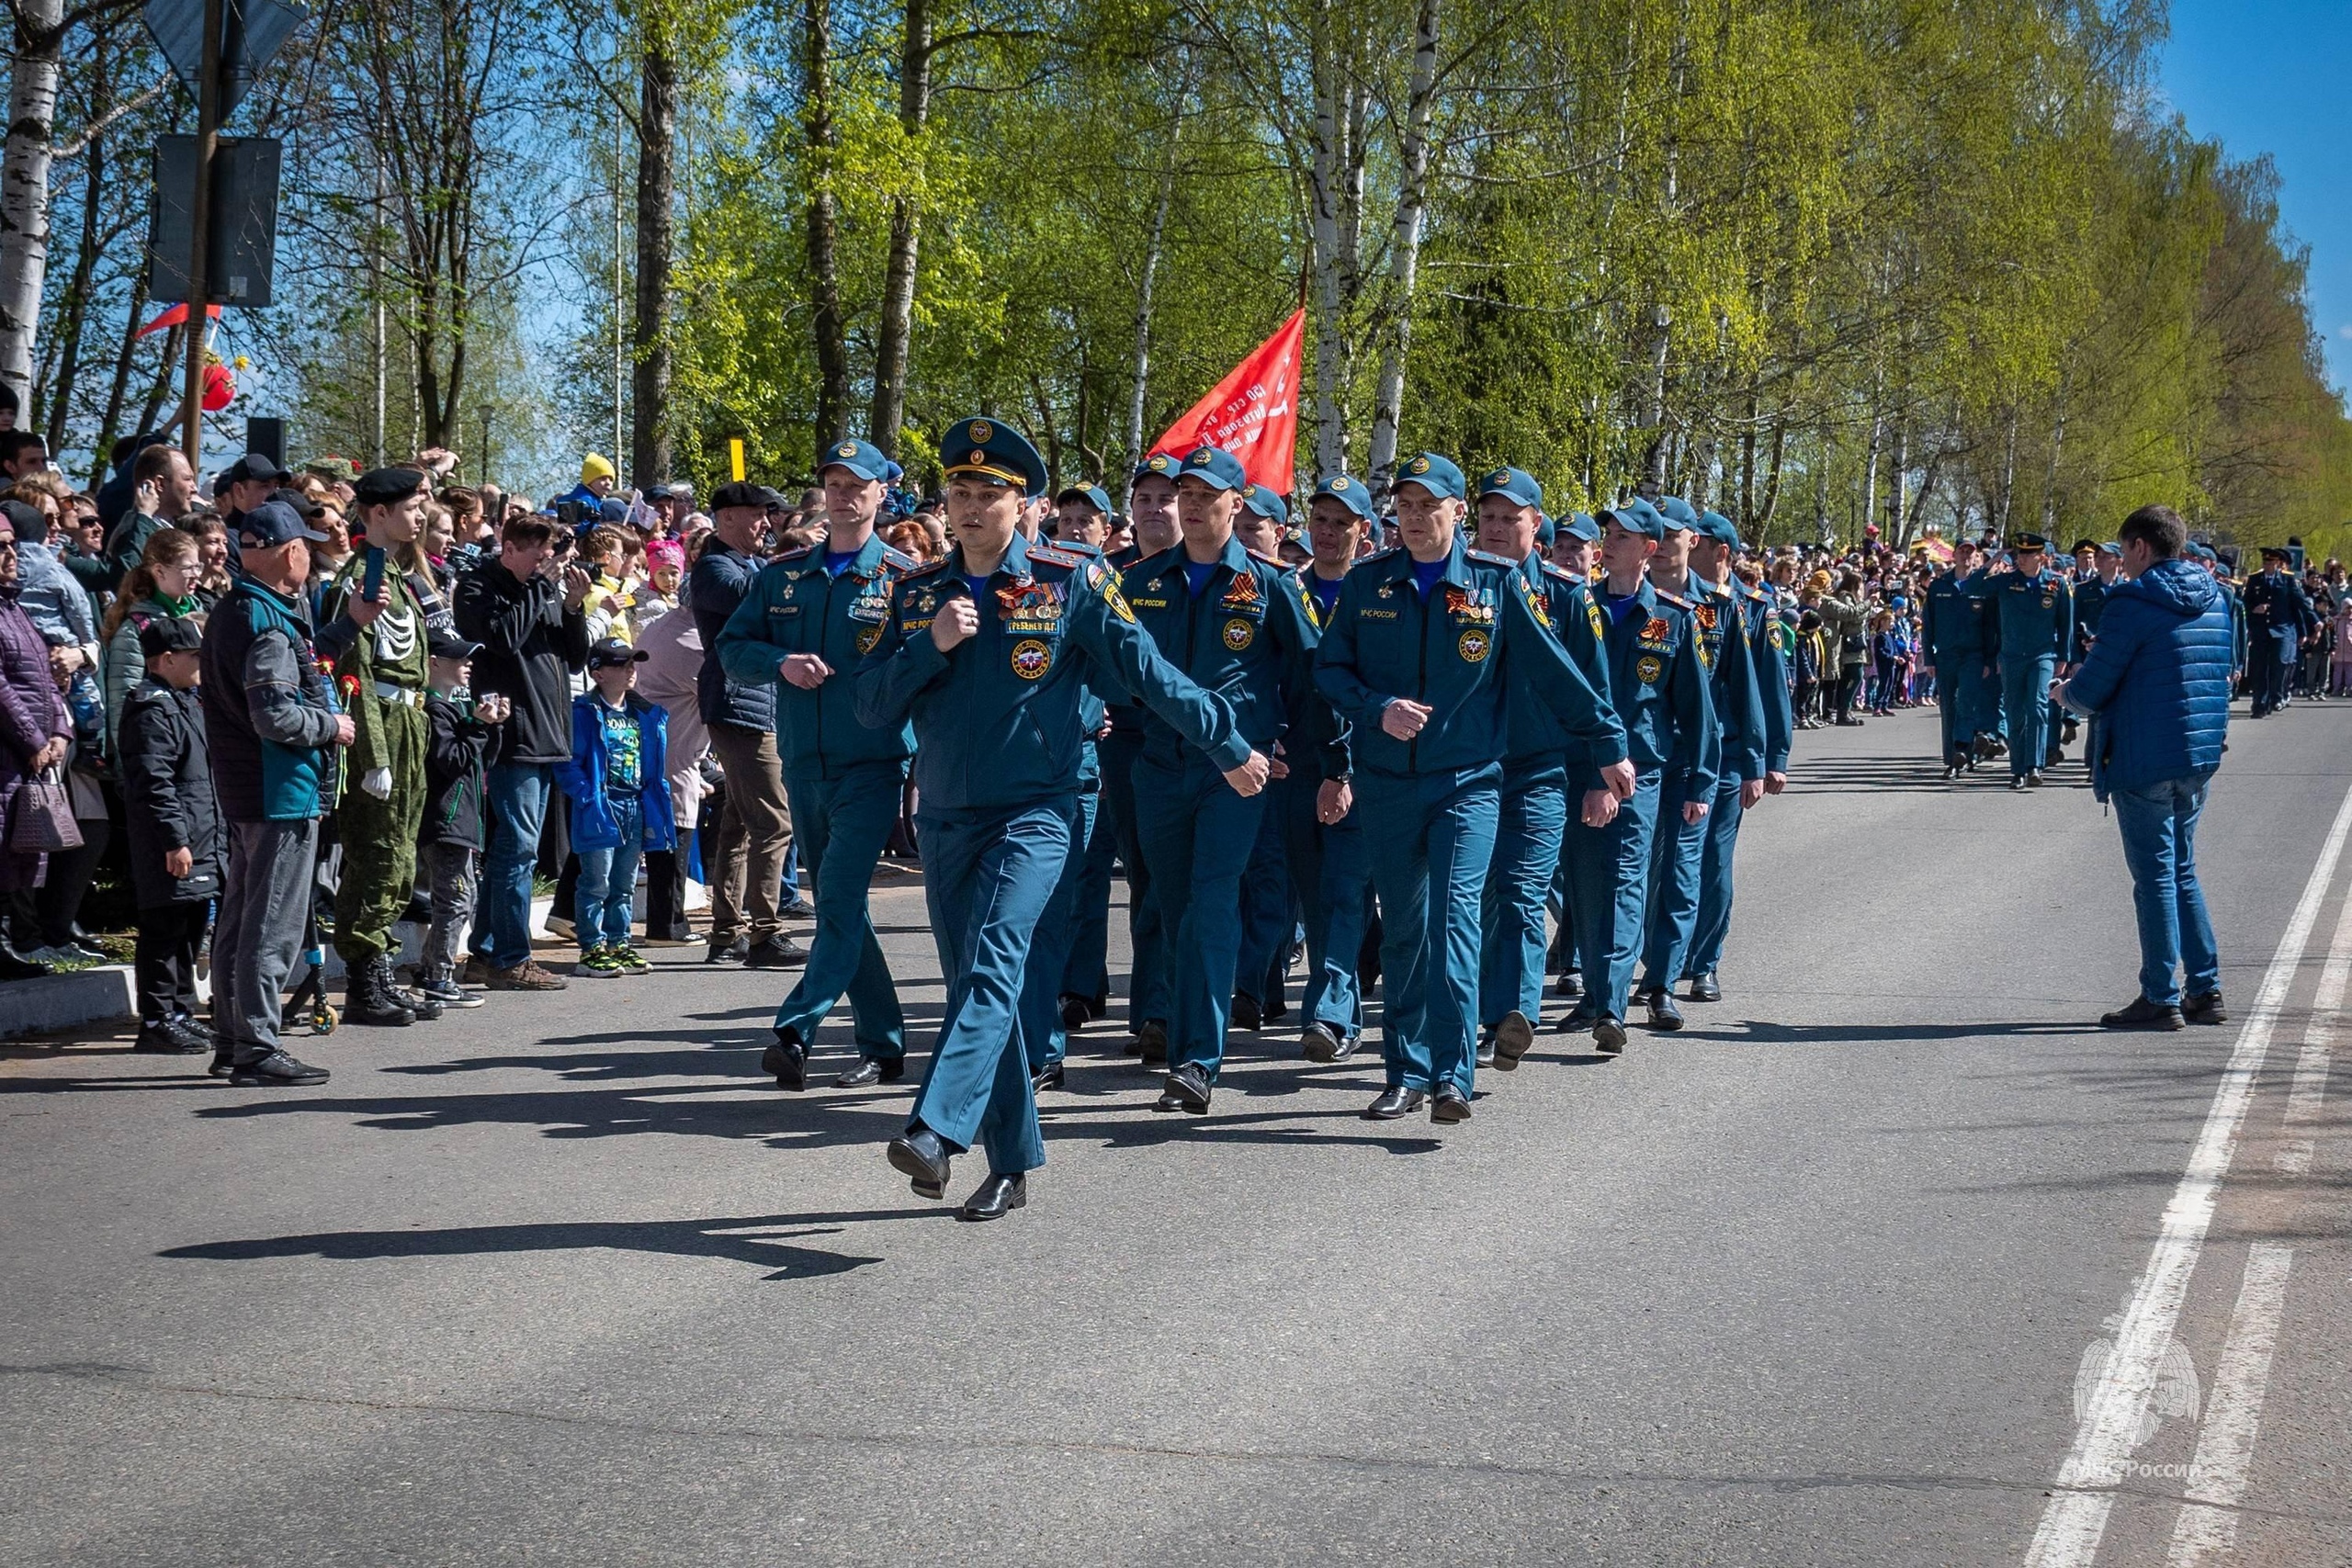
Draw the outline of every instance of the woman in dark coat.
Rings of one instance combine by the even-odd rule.
[[[46,645],[17,604],[18,567],[14,530],[0,518],[0,897],[14,905],[18,895],[40,886],[46,873],[46,856],[8,853],[6,836],[15,824],[17,798],[26,780],[64,761],[72,728],[63,701],[55,682]],[[50,973],[47,967],[20,958],[0,930],[0,980],[28,978]]]

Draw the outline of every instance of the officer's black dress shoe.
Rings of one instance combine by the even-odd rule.
[[[1329,1063],[1338,1059],[1340,1053],[1340,1042],[1337,1032],[1319,1021],[1310,1021],[1301,1032],[1302,1055],[1310,1062]]]
[[[330,1075],[326,1069],[304,1063],[280,1049],[274,1049],[264,1055],[234,1065],[229,1080],[233,1087],[287,1087],[313,1085],[326,1081]]]
[[[916,1195],[933,1200],[943,1199],[950,1173],[950,1154],[944,1142],[927,1127],[917,1127],[890,1141],[886,1154],[892,1168],[908,1176]]]
[[[2156,1004],[2143,997],[2139,997],[2123,1008],[2102,1015],[2099,1021],[2101,1027],[2118,1030],[2138,1030],[2165,1032],[2177,1031],[2186,1027],[2182,1010],[2179,1007]]]
[[[1089,999],[1080,996],[1065,994],[1059,999],[1059,1012],[1062,1024],[1066,1031],[1075,1032],[1083,1029],[1091,1016]]]
[[[2028,786],[2025,777],[2013,775],[2010,781],[2009,786],[2013,792],[2023,792]]]
[[[1523,1013],[1513,1010],[1505,1014],[1496,1026],[1493,1033],[1494,1065],[1505,1072],[1515,1070],[1523,1055],[1532,1048],[1534,1038],[1534,1025]]]
[[[1278,995],[1262,1008],[1262,1021],[1267,1024],[1278,1022],[1288,1015],[1290,1010],[1285,999]]]
[[[1584,990],[1583,983],[1579,974],[1570,971],[1560,976],[1555,987],[1556,995],[1565,999],[1575,999],[1582,997]]]
[[[1452,1124],[1468,1121],[1473,1116],[1470,1099],[1450,1084],[1438,1089],[1430,1102],[1430,1114],[1433,1123]]]
[[[789,936],[780,932],[749,948],[745,961],[747,966],[753,968],[775,968],[794,967],[805,964],[808,955],[806,948]]]
[[[1422,1090],[1398,1087],[1385,1089],[1363,1112],[1364,1119],[1381,1121],[1400,1119],[1419,1111],[1427,1102],[1428,1098]]]
[[[2028,786],[2037,788],[2041,786],[2045,782],[2042,771],[2038,768],[2030,771],[2026,777],[2026,783]]]
[[[742,964],[748,956],[750,949],[749,937],[740,934],[726,942],[712,942],[708,947],[705,962],[708,964]]]
[[[1205,1114],[1210,1108],[1213,1093],[1205,1070],[1195,1063],[1179,1064],[1167,1074],[1163,1090],[1153,1107],[1157,1111],[1182,1111],[1193,1114]]]
[[[1137,1032],[1140,1060],[1147,1066],[1163,1066],[1168,1060],[1166,1025],[1164,1021],[1147,1020]]]
[[[1589,1032],[1596,1027],[1600,1016],[1598,1002],[1589,994],[1580,998],[1577,1004],[1563,1020],[1559,1027],[1561,1032],[1573,1033]]]
[[[1497,1061],[1497,1046],[1493,1031],[1481,1030],[1475,1047],[1476,1064],[1479,1066],[1494,1066]]]
[[[2216,991],[2186,996],[2181,1008],[2182,1016],[2187,1022],[2202,1025],[2218,1025],[2227,1021],[2228,1016],[2224,1009],[2222,993]]]
[[[1686,998],[1693,1002],[1709,1003],[1721,1001],[1722,994],[1716,976],[1712,972],[1690,977]]]
[[[1025,1206],[1025,1174],[1006,1175],[991,1172],[966,1202],[957,1209],[956,1217],[964,1222],[984,1222],[1001,1218],[1013,1210]]]
[[[1609,1055],[1622,1055],[1627,1039],[1623,1022],[1613,1015],[1603,1014],[1593,1026],[1596,1051],[1600,1054]]]
[[[1647,1028],[1660,1032],[1677,1032],[1684,1026],[1684,1019],[1669,992],[1660,987],[1650,992],[1645,998],[1647,1012]]]
[[[775,1030],[775,1039],[763,1052],[761,1063],[763,1070],[775,1077],[780,1088],[796,1091],[806,1089],[808,1050],[795,1030],[786,1027]]]
[[[1052,1090],[1059,1090],[1065,1088],[1065,1067],[1061,1062],[1050,1063],[1032,1076],[1033,1094],[1040,1094]]]
[[[837,1087],[853,1088],[869,1087],[877,1083],[896,1083],[903,1078],[905,1067],[903,1059],[879,1060],[865,1057],[851,1069],[841,1074],[835,1081]]]
[[[1943,770],[1942,778],[1948,782],[1955,780],[1958,776],[1961,771],[1960,765],[1955,763],[1948,763]]]
[[[1255,1031],[1261,1028],[1263,1021],[1260,1003],[1257,998],[1245,993],[1237,992],[1232,998],[1230,1015],[1232,1027]]]

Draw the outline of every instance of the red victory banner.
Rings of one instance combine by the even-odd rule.
[[[1161,434],[1149,451],[1182,457],[1204,444],[1224,448],[1241,462],[1250,480],[1287,498],[1293,486],[1297,418],[1297,389],[1301,378],[1304,310],[1295,312],[1282,327]]]

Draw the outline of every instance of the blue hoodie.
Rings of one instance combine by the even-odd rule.
[[[2232,619],[2225,592],[2204,567],[2183,558],[2158,562],[2136,580],[2117,582],[2108,594],[2088,655],[2064,688],[2064,705],[2093,719],[2088,755],[2097,798],[2105,801],[2115,789],[2141,789],[2160,781],[2210,772],[2219,766],[2226,733],[2233,657]]]

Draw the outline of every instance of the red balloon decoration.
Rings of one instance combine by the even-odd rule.
[[[207,365],[202,373],[201,407],[207,412],[219,412],[228,407],[238,395],[233,373],[226,365]]]

